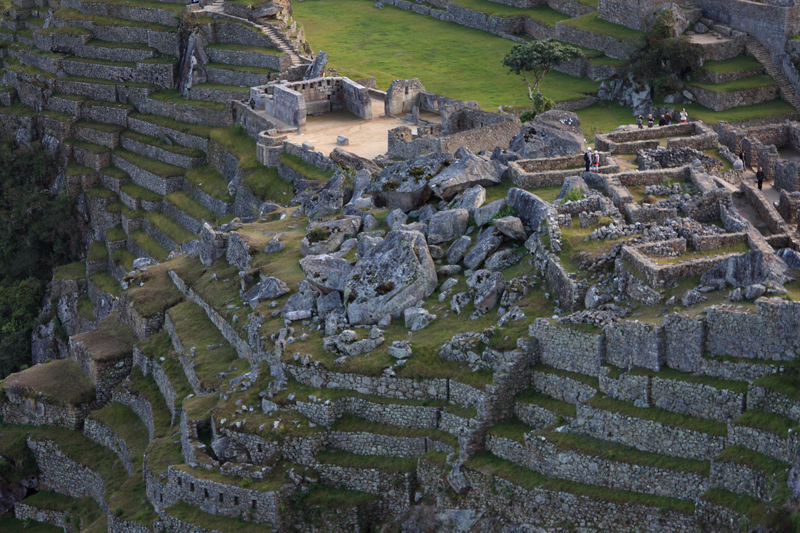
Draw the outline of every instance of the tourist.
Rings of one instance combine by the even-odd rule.
[[[747,167],[746,157],[746,153],[744,149],[743,148],[739,156],[744,168],[746,169]]]
[[[765,173],[763,172],[763,168],[759,166],[756,175],[757,183],[759,191],[760,190],[762,190],[762,185],[765,177]]]
[[[671,125],[671,123],[672,117],[668,110],[664,116],[665,119],[667,123],[667,125]]]
[[[643,129],[643,119],[642,115],[638,115],[637,117],[637,121],[638,129]]]
[[[684,107],[680,113],[680,122],[682,123],[686,123],[688,120],[688,114],[685,109]]]
[[[586,152],[584,153],[585,171],[589,172],[591,164],[592,158],[592,152],[590,148],[587,148]]]
[[[648,117],[648,128],[652,128],[654,124],[654,120],[652,115],[651,113]]]
[[[595,150],[592,157],[592,165],[595,171],[599,170],[600,162],[600,158],[599,151]]]
[[[661,115],[660,119],[659,120],[659,127],[662,127],[667,125],[667,122],[664,115]]]

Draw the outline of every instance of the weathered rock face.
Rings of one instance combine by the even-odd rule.
[[[476,185],[471,188],[463,192],[460,198],[455,203],[454,207],[457,208],[467,209],[470,216],[474,216],[475,211],[482,206],[486,198],[486,191],[481,185]]]
[[[569,177],[565,177],[562,187],[555,201],[559,201],[566,197],[567,193],[574,187],[576,187],[585,193],[591,189],[580,176],[573,176]]]
[[[342,244],[346,238],[354,237],[360,230],[362,223],[362,218],[355,216],[346,216],[338,220],[330,220],[320,223],[310,225],[306,235],[301,243],[301,253],[303,256],[334,253]]]
[[[701,277],[702,285],[721,286],[727,283],[737,287],[747,287],[757,284],[764,284],[768,282],[772,285],[782,285],[791,279],[786,263],[778,256],[774,254],[766,254],[759,250],[754,250],[745,254],[730,257],[704,273]]]
[[[353,268],[349,261],[326,254],[307,256],[300,261],[300,266],[307,280],[325,292],[333,290],[343,292],[346,278],[351,272]]]
[[[541,223],[547,215],[551,208],[549,204],[545,202],[537,196],[524,190],[516,188],[509,189],[507,199],[508,205],[514,208],[520,220],[529,231],[537,231]]]
[[[202,225],[199,237],[199,244],[198,248],[200,260],[204,266],[209,267],[218,259],[226,254],[228,235],[224,233],[215,231],[211,225],[207,222]]]
[[[510,143],[510,150],[519,153],[526,159],[530,159],[561,156],[578,153],[582,150],[584,136],[580,124],[580,120],[575,113],[557,110],[552,110],[538,115],[530,122],[523,124],[519,135],[515,136]]]
[[[465,235],[451,245],[447,252],[446,257],[447,261],[452,265],[459,263],[463,258],[467,249],[472,245],[472,239],[468,236]]]
[[[370,255],[359,262],[345,282],[344,298],[349,321],[352,325],[365,324],[374,324],[387,314],[399,319],[404,310],[432,294],[438,283],[435,267],[423,235],[414,231],[392,231],[371,251]]]
[[[493,220],[494,227],[506,236],[513,240],[517,240],[523,242],[527,240],[527,236],[521,220],[518,217],[508,216]]]
[[[481,314],[485,314],[496,306],[500,301],[506,287],[506,282],[501,272],[492,272],[488,270],[481,270],[476,272],[467,280],[467,284],[474,293],[474,302],[476,311]]]
[[[448,201],[455,197],[458,193],[478,185],[485,187],[501,183],[500,176],[496,173],[495,165],[475,155],[469,154],[454,162],[440,173],[430,180],[429,185],[436,196]]]
[[[491,222],[495,215],[507,207],[507,199],[500,199],[478,208],[473,211],[472,215],[475,219],[476,224],[480,227],[485,225]]]
[[[503,240],[503,235],[493,227],[484,231],[479,237],[474,247],[464,258],[464,265],[470,269],[475,270],[481,266],[485,260],[499,248]]]
[[[381,169],[374,161],[359,156],[346,150],[337,147],[330,153],[330,158],[344,168],[356,171],[366,170],[371,174],[381,171]]]
[[[280,279],[272,277],[268,277],[261,281],[242,295],[242,297],[245,301],[257,304],[260,300],[272,300],[280,296],[289,292],[288,286]]]
[[[453,161],[453,156],[449,153],[437,153],[429,155],[418,157],[408,161],[398,162],[383,170],[374,176],[366,192],[372,195],[375,205],[379,207],[398,208],[406,212],[416,209],[422,206],[433,194],[428,181],[438,174]]]
[[[347,189],[344,184],[344,175],[338,174],[330,178],[323,188],[319,190],[316,194],[311,195],[302,202],[303,213],[307,215],[311,220],[319,220],[326,216],[335,214],[340,211],[352,192]]]
[[[466,231],[469,217],[469,212],[465,209],[453,209],[439,212],[432,216],[429,221],[428,234],[428,242],[431,244],[437,244],[451,241],[463,235]]]

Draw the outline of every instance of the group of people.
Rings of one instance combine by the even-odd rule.
[[[660,126],[671,125],[672,119],[671,115],[668,110],[666,113],[661,115],[658,124]],[[688,114],[684,108],[680,113],[680,122],[685,124],[688,120]],[[644,129],[644,120],[642,115],[637,115],[637,125],[639,129]],[[647,120],[648,128],[653,128],[655,121],[653,115],[649,113]]]
[[[759,190],[763,190],[762,189],[763,182],[765,178],[765,174],[762,167],[759,165],[756,175],[756,179]],[[744,170],[747,168],[747,156],[746,151],[742,148],[739,158],[742,162]]]
[[[584,152],[585,171],[588,172],[592,169],[596,171],[600,165],[600,156],[599,152],[595,149],[593,153],[591,148],[587,148],[585,154]]]

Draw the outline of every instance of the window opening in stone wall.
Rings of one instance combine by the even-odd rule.
[[[180,478],[177,479],[177,484],[179,487],[182,486],[182,479]]]
[[[204,489],[204,495],[205,499],[208,499],[209,497],[208,490],[206,489]]]
[[[223,493],[219,493],[219,502],[222,503],[223,503]]]
[[[251,508],[254,510],[256,510],[257,506],[257,504],[256,500],[252,500],[251,503]]]
[[[261,453],[262,453],[263,449],[262,444],[258,444],[257,447],[258,452]]]
[[[234,505],[238,506],[239,504],[239,498],[238,496],[234,496]]]
[[[195,486],[193,482],[191,483],[190,484],[190,492],[194,492],[195,490]]]
[[[163,493],[159,494],[159,499],[160,503],[163,503]]]

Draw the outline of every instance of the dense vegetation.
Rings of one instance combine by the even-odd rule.
[[[54,267],[75,259],[80,247],[80,234],[73,200],[65,193],[54,195],[50,191],[58,175],[59,170],[57,162],[50,159],[39,143],[18,147],[13,139],[4,139],[0,144],[0,378],[18,370],[29,361],[31,332],[37,322],[40,306]]]

